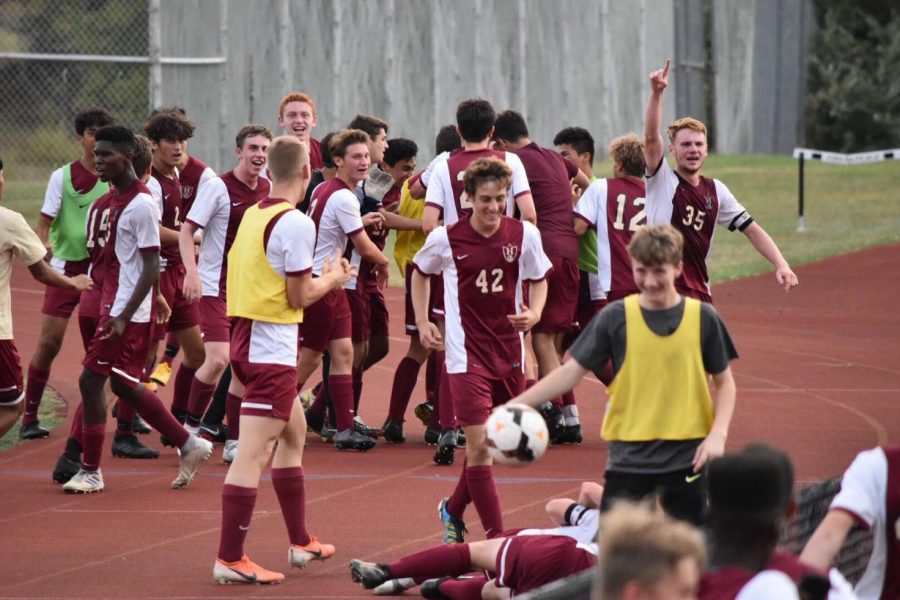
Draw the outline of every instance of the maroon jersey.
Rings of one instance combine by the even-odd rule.
[[[578,239],[573,228],[573,204],[570,180],[578,174],[578,167],[554,151],[540,147],[533,142],[516,151],[524,166],[533,197],[537,218],[537,225],[542,237],[543,248],[546,254],[574,260],[578,260]]]
[[[201,182],[201,178],[209,167],[202,161],[190,155],[187,164],[184,169],[179,172],[179,181],[181,185],[181,192],[182,204],[180,214],[181,221],[183,222],[189,213],[194,201]]]
[[[166,177],[151,165],[151,180],[147,182],[152,194],[159,204],[161,216],[160,225],[168,229],[179,231],[185,216],[182,210],[182,195],[180,183],[177,175],[172,178]],[[182,264],[179,245],[161,246],[160,257],[160,265],[163,270],[169,267]]]
[[[741,567],[729,566],[712,572],[704,574],[701,579],[698,595],[699,600],[730,600],[736,597],[741,590],[757,574]],[[784,552],[776,552],[770,558],[764,569],[781,572],[797,583],[807,574],[815,574],[827,579],[827,572],[801,562],[797,556]]]
[[[89,209],[87,220],[87,231],[86,244],[91,265],[90,274],[94,283],[94,290],[102,285],[104,270],[104,263],[101,259],[106,248],[110,233],[109,220],[114,199],[116,195],[114,191],[110,191],[96,200]]]
[[[310,137],[309,150],[310,169],[313,170],[322,169],[324,166],[321,150],[321,145],[319,140]]]

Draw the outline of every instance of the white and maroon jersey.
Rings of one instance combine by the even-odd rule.
[[[420,181],[425,188],[427,189],[436,165],[447,160],[451,152],[444,151],[436,156],[428,165],[422,173],[420,177]]]
[[[268,224],[264,240],[267,261],[278,274],[287,278],[303,276],[312,270],[315,241],[315,226],[310,218],[297,210],[286,210],[278,215]],[[259,364],[274,364],[295,367],[298,359],[298,323],[273,323],[237,317],[234,321],[231,337],[231,356],[236,359]],[[264,207],[283,202],[279,199],[265,199],[259,204]]]
[[[130,300],[143,269],[142,251],[160,250],[159,224],[160,216],[157,203],[153,199],[148,188],[137,180],[134,184],[114,197],[108,219],[109,237],[106,242],[107,248],[101,255],[105,270],[102,305],[101,310],[116,318]],[[152,291],[149,291],[131,318],[131,322],[144,323],[150,321],[151,313]]]
[[[151,178],[147,181],[147,186],[153,198],[157,203],[161,219],[159,225],[168,229],[179,231],[184,218],[182,207],[181,189],[177,171],[173,178],[167,177],[158,171],[155,167],[151,166]],[[182,263],[178,244],[162,247],[160,251],[160,268],[164,271],[170,265],[178,265]]]
[[[256,189],[251,189],[231,171],[218,177],[212,177],[203,184],[185,220],[197,227],[204,230],[199,251],[198,268],[202,286],[202,296],[226,298],[227,256],[235,237],[244,212],[251,206],[268,197],[270,186],[269,181],[261,177],[257,181]]]
[[[181,196],[182,200],[181,215],[181,221],[183,222],[189,214],[197,195],[198,190],[208,181],[216,177],[216,173],[202,161],[190,155],[187,165],[179,173],[179,181],[181,185]]]
[[[599,527],[600,515],[598,509],[587,508],[576,504],[566,515],[566,525],[553,528],[545,528],[523,529],[517,532],[515,536],[527,536],[546,535],[570,537],[577,542],[577,546],[593,554],[598,555],[597,535]]]
[[[861,452],[843,475],[841,490],[833,500],[830,509],[845,511],[855,518],[861,525],[871,530],[873,537],[873,550],[866,570],[854,589],[862,600],[895,599],[900,597],[900,445],[886,448],[876,448]]]
[[[726,226],[730,231],[742,231],[753,222],[752,218],[723,183],[719,180],[702,177],[699,185],[694,187],[674,172],[664,157],[654,173],[648,172],[646,182],[646,202],[647,220],[649,224],[669,223],[681,232],[684,238],[683,273],[675,284],[710,295],[709,279],[706,262],[711,249],[716,223]]]
[[[515,199],[530,192],[529,182],[522,162],[516,154],[486,149],[464,150],[451,153],[446,160],[436,163],[428,184],[425,201],[427,205],[433,206],[443,211],[443,220],[445,225],[452,225],[471,212],[471,202],[464,190],[464,174],[468,166],[478,158],[493,157],[503,160],[512,169],[512,177],[506,209],[507,216],[514,215]]]
[[[521,334],[514,330],[506,315],[521,313],[520,305],[523,301],[523,282],[544,280],[552,265],[543,251],[539,231],[531,224],[503,216],[499,230],[487,239],[473,229],[467,216],[457,223],[448,227],[438,227],[430,234],[414,259],[414,267],[426,276],[443,273],[445,312],[447,369],[449,373],[475,373],[491,379],[505,378],[513,369],[523,371],[524,351]]]
[[[110,216],[116,196],[115,190],[111,190],[96,200],[89,209],[86,225],[86,245],[90,262],[89,273],[94,283],[93,291],[98,289],[102,284],[108,262],[103,259],[103,254],[106,250],[107,242],[110,236]]]
[[[598,278],[600,286],[606,295],[611,291],[627,293],[634,293],[638,291],[634,282],[627,246],[636,230],[647,223],[645,207],[645,186],[640,180],[625,178],[617,178],[605,179],[601,178],[594,181],[582,195],[575,207],[575,216],[587,222],[597,233]]]
[[[320,275],[322,266],[326,259],[334,259],[336,251],[340,251],[341,255],[349,255],[358,268],[359,253],[348,253],[351,237],[364,231],[360,210],[360,202],[353,190],[337,177],[319,185],[314,191],[307,211],[316,227],[316,241],[313,268],[314,275]],[[355,276],[344,287],[351,290],[357,289]]]

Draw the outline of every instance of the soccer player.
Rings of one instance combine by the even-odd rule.
[[[113,186],[116,193],[108,220],[109,237],[101,260],[106,261],[101,309],[103,316],[84,358],[84,369],[79,381],[84,407],[83,445],[84,453],[80,471],[63,486],[64,492],[85,493],[103,491],[104,484],[100,468],[100,459],[106,425],[104,385],[109,378],[112,390],[120,399],[132,404],[147,421],[180,448],[180,470],[171,487],[179,488],[190,484],[196,472],[212,451],[212,444],[188,433],[165,408],[160,399],[140,382],[149,348],[153,313],[152,291],[159,277],[159,213],[149,191],[137,178],[131,164],[135,150],[135,135],[123,126],[105,126],[95,136],[95,157],[98,175]],[[157,319],[162,320],[168,316],[168,308],[157,294]]]
[[[235,139],[238,164],[234,170],[209,180],[201,189],[179,233],[179,246],[185,267],[184,292],[186,298],[198,306],[205,353],[204,363],[194,374],[187,391],[176,387],[173,410],[178,418],[185,419],[189,427],[198,428],[219,380],[229,362],[231,322],[226,313],[226,281],[228,254],[245,210],[269,196],[270,186],[268,180],[261,176],[266,164],[266,153],[272,138],[271,131],[260,125],[246,125],[240,129]],[[229,431],[223,454],[225,461],[229,463],[236,451],[239,434],[239,398],[232,392],[225,401]],[[197,263],[193,259],[195,252],[194,236],[199,229],[204,230]]]
[[[316,104],[307,94],[300,92],[294,92],[285,96],[280,103],[278,123],[285,135],[291,135],[306,143],[309,149],[310,159],[310,166],[312,170],[321,170],[324,166],[320,142],[311,136],[312,130],[317,124]]]
[[[668,73],[671,61],[667,59],[665,67],[650,74],[650,94],[645,114],[644,151],[647,172],[646,189],[647,223],[669,223],[682,233],[684,240],[684,270],[676,285],[680,294],[707,302],[712,300],[706,261],[711,247],[716,224],[720,224],[732,231],[741,231],[761,255],[774,265],[776,280],[787,291],[798,284],[798,279],[772,239],[750,215],[721,181],[701,176],[701,170],[708,153],[706,125],[690,117],[678,119],[668,126],[669,147],[668,151],[675,159],[676,167],[673,171],[664,157],[664,145],[660,129],[662,117],[662,95],[668,83]]]
[[[85,219],[91,203],[108,191],[108,185],[97,177],[94,156],[94,135],[99,128],[112,123],[113,119],[105,109],[93,107],[80,112],[75,117],[75,137],[82,150],[81,158],[54,171],[50,177],[36,233],[48,252],[46,259],[55,270],[67,276],[87,273],[88,261],[85,236]],[[20,435],[21,439],[34,439],[48,437],[49,431],[39,425],[38,412],[53,361],[59,352],[70,317],[78,303],[80,294],[72,289],[48,286],[44,298],[40,337],[28,370],[24,415]]]
[[[671,226],[666,224],[642,227],[634,235],[628,247],[634,280],[640,293],[609,304],[590,323],[569,350],[571,359],[514,400],[534,407],[574,387],[590,369],[599,376],[611,358],[613,375],[601,433],[610,446],[605,476],[602,511],[618,498],[638,499],[659,494],[662,508],[675,517],[699,524],[705,503],[704,464],[723,453],[735,404],[735,386],[729,363],[738,356],[726,329],[712,305],[679,295],[674,284],[682,269],[682,236]],[[712,376],[714,390],[709,389],[708,374]]]
[[[463,175],[464,192],[472,211],[453,225],[434,229],[415,258],[412,291],[417,326],[423,346],[432,350],[446,349],[447,381],[455,415],[466,436],[466,458],[454,493],[440,502],[439,511],[445,526],[444,543],[463,542],[465,528],[462,519],[466,505],[474,503],[487,537],[496,537],[503,531],[502,514],[492,472],[492,462],[485,443],[485,423],[493,407],[502,404],[524,389],[524,347],[522,335],[539,321],[547,295],[546,275],[552,266],[541,248],[540,234],[532,224],[505,216],[513,174],[508,165],[494,155],[471,162]],[[428,314],[429,284],[427,276],[443,274],[446,314],[446,342]],[[523,301],[523,285],[527,281],[529,306]]]
[[[285,575],[267,570],[253,563],[244,553],[243,546],[251,520],[261,474],[271,457],[271,475],[289,537],[288,563],[293,567],[303,567],[310,561],[330,558],[336,549],[310,535],[306,529],[304,479],[302,459],[307,427],[297,394],[298,324],[304,320],[304,309],[332,291],[339,291],[353,273],[348,261],[340,258],[340,252],[321,264],[318,278],[312,276],[316,234],[313,222],[294,208],[302,198],[310,177],[307,146],[292,136],[275,138],[268,151],[268,166],[272,181],[270,197],[246,208],[228,257],[228,315],[234,319],[231,353],[233,373],[242,386],[240,450],[228,471],[222,493],[222,528],[218,553],[212,573],[218,583],[281,583]]]
[[[802,561],[823,569],[830,568],[853,524],[858,524],[872,532],[873,548],[867,567],[854,589],[861,600],[884,600],[900,598],[900,445],[877,447],[859,453],[843,475],[840,491],[831,503],[829,511],[807,543],[800,556]]]
[[[497,115],[494,132],[495,148],[512,151],[520,158],[525,168],[537,213],[537,222],[545,252],[554,266],[548,278],[548,297],[545,311],[532,331],[532,344],[540,378],[561,365],[563,337],[576,319],[579,280],[578,263],[578,240],[573,229],[572,185],[586,189],[590,180],[574,164],[550,149],[543,148],[531,141],[525,120],[521,114],[511,109]],[[551,419],[550,436],[554,442],[561,441],[565,425],[564,419]],[[553,404],[557,413],[562,414],[563,398],[554,398]],[[577,408],[573,403],[567,410],[577,416]]]
[[[383,286],[387,282],[389,261],[365,233],[365,227],[383,221],[384,217],[379,213],[360,214],[360,202],[354,191],[358,184],[369,176],[369,135],[359,130],[347,130],[333,136],[331,143],[332,159],[338,168],[336,176],[315,189],[308,212],[316,226],[316,246],[312,274],[320,276],[325,259],[346,250],[349,241],[360,257],[370,262],[379,285]],[[301,332],[302,346],[298,371],[298,387],[302,386],[319,365],[322,354],[327,347],[331,360],[327,384],[334,409],[337,432],[333,439],[336,448],[366,451],[375,446],[375,440],[354,429],[354,398],[352,380],[353,354],[351,315],[346,290],[333,290],[307,309]],[[307,423],[315,430],[320,431],[324,423],[324,402],[316,402],[306,411]],[[344,287],[355,287],[355,274]]]

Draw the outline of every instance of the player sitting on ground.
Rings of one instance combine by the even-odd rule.
[[[569,350],[572,358],[515,400],[534,407],[574,387],[590,369],[599,376],[611,358],[614,369],[601,434],[610,443],[602,511],[617,498],[639,499],[659,494],[662,506],[670,515],[699,524],[705,503],[704,466],[709,459],[723,454],[735,402],[735,386],[729,364],[737,355],[724,324],[711,305],[678,295],[674,284],[682,269],[682,237],[670,224],[641,227],[628,245],[634,280],[640,293],[610,304],[595,317]],[[706,375],[711,373],[714,386],[711,396]]]
[[[708,154],[706,125],[688,116],[677,120],[668,126],[669,147],[668,151],[675,159],[676,167],[673,171],[664,157],[664,145],[660,129],[662,117],[662,95],[668,83],[668,73],[671,61],[667,59],[665,67],[650,74],[651,91],[645,113],[644,150],[647,173],[646,188],[647,223],[670,223],[684,235],[684,273],[678,278],[677,287],[680,294],[707,302],[712,300],[706,261],[711,247],[716,224],[720,224],[732,231],[741,231],[760,254],[775,266],[776,281],[787,291],[798,284],[798,279],[772,239],[750,215],[721,181],[701,176],[701,170]]]
[[[464,173],[463,185],[472,214],[464,214],[455,225],[434,229],[415,258],[412,291],[417,326],[423,346],[432,350],[446,349],[446,369],[453,411],[467,437],[466,458],[454,493],[439,504],[439,513],[445,527],[444,543],[463,542],[465,528],[462,519],[466,505],[473,502],[488,538],[500,535],[503,529],[499,497],[493,480],[492,461],[485,444],[485,424],[493,407],[504,403],[524,389],[524,347],[522,336],[540,319],[547,293],[546,275],[552,266],[542,249],[539,233],[534,225],[505,216],[513,171],[496,156],[473,161]],[[443,275],[446,305],[446,345],[438,328],[429,318],[429,275]],[[523,301],[523,285],[527,281],[529,306]]]
[[[274,140],[268,152],[268,166],[272,181],[270,197],[246,209],[228,258],[228,314],[233,320],[231,360],[235,378],[243,387],[241,408],[240,449],[227,473],[222,493],[222,526],[219,549],[213,569],[214,579],[220,583],[281,583],[285,575],[263,569],[248,559],[243,550],[257,495],[260,476],[271,457],[272,479],[289,537],[289,565],[301,568],[313,559],[325,560],[334,554],[334,546],[321,543],[306,530],[304,476],[302,461],[307,426],[297,394],[298,324],[304,320],[304,309],[335,289],[339,291],[354,271],[338,254],[322,263],[318,278],[312,275],[315,229],[311,219],[294,209],[304,194],[310,175],[307,145],[292,137],[284,136]]]

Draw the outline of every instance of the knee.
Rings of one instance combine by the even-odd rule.
[[[336,344],[334,348],[329,348],[329,352],[331,357],[331,370],[348,371],[353,364],[354,354],[353,346],[349,342],[345,344]]]
[[[137,384],[125,378],[114,373],[110,379],[110,389],[118,397],[123,398],[131,394]]]
[[[24,413],[24,401],[20,401],[13,405],[0,405],[0,412],[4,417],[8,417],[9,420],[14,422],[16,420]]]
[[[57,356],[61,348],[62,342],[62,338],[55,335],[43,335],[39,342],[36,354],[36,360],[40,362],[50,362]]]

